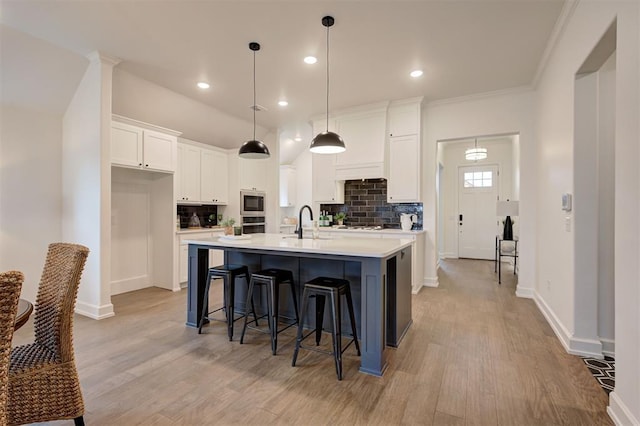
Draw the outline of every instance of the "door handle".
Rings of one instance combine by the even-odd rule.
[[[463,223],[463,214],[459,214],[459,225],[462,225]]]

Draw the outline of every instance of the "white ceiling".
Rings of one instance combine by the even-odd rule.
[[[252,52],[247,48],[250,41],[258,41],[263,47],[257,54],[257,102],[269,110],[257,114],[258,125],[271,129],[279,128],[290,135],[309,132],[305,125],[311,115],[323,114],[325,109],[325,53],[326,31],[320,19],[328,13],[337,20],[330,33],[331,110],[387,100],[423,96],[430,101],[521,86],[531,84],[564,0],[376,1],[160,1],[108,0],[102,1],[52,0],[42,1],[3,1],[0,22],[12,28],[2,28],[2,101],[40,103],[39,107],[64,111],[72,93],[66,86],[77,84],[87,62],[80,56],[95,51],[122,59],[119,69],[179,93],[242,120],[252,120]],[[51,66],[31,71],[32,75],[22,73],[30,57],[50,57]],[[45,54],[20,38],[18,31],[45,40],[52,53]],[[28,80],[37,74],[53,88],[41,91],[31,89]],[[246,137],[231,138],[225,135],[214,140],[222,147],[238,146]],[[198,80],[206,80],[213,86],[205,93],[194,87]],[[315,66],[305,65],[302,60],[305,55],[316,55],[320,59]],[[424,77],[412,80],[407,74],[417,68],[424,69]],[[278,107],[277,101],[282,98],[290,102],[287,108]],[[188,122],[181,130],[190,138]]]

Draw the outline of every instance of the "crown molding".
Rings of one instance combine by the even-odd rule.
[[[512,88],[498,90],[489,92],[485,92],[457,97],[438,100],[427,102],[426,107],[428,108],[443,105],[452,104],[485,99],[495,97],[530,92],[534,90],[530,85],[525,85]]]
[[[100,53],[99,51],[93,51],[85,56],[92,62],[99,62],[114,66],[118,65],[121,61],[121,59]]]
[[[546,67],[551,56],[561,37],[564,32],[571,17],[580,1],[581,0],[566,0],[563,6],[560,14],[549,37],[548,41],[531,84],[534,89],[537,87],[543,72]]]

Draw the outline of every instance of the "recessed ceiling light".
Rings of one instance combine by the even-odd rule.
[[[285,100],[280,100],[278,103],[279,106],[284,107],[288,105],[288,102]]]
[[[415,70],[410,73],[411,78],[412,77],[415,78],[419,77],[423,75],[423,71],[421,70]]]
[[[304,62],[307,64],[315,64],[317,62],[317,58],[313,56],[308,56],[304,58]]]
[[[293,139],[297,142],[301,142],[302,140],[303,139],[299,136],[297,136]]]
[[[197,85],[200,89],[206,89],[210,88],[210,85],[208,83],[204,82],[198,82]]]

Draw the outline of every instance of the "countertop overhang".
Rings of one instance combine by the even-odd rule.
[[[292,252],[316,254],[325,254],[363,257],[384,258],[412,245],[413,240],[405,238],[389,238],[381,239],[359,238],[341,238],[299,239],[289,234],[252,234],[250,239],[229,240],[222,238],[185,239],[184,243],[208,246],[215,249],[235,248],[252,249],[279,252]]]

